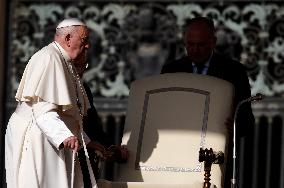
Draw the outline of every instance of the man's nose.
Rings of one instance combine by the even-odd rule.
[[[195,51],[199,51],[201,48],[199,44],[195,44],[192,46],[192,50]]]

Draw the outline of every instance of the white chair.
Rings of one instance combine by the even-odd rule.
[[[227,157],[226,147],[228,132],[226,124],[232,116],[232,101],[234,94],[233,86],[229,82],[213,77],[201,75],[185,73],[172,73],[148,77],[132,83],[129,97],[124,134],[122,140],[122,144],[126,145],[130,153],[129,161],[125,164],[119,164],[115,170],[114,182],[99,181],[100,187],[106,188],[110,187],[115,188],[132,188],[153,187],[158,188],[173,187],[184,188],[182,187],[203,188],[204,176],[203,164],[198,161],[200,148],[213,148],[214,151],[221,151],[225,153],[225,162]],[[221,188],[224,180],[225,164],[219,165],[213,164],[211,171],[211,187]]]

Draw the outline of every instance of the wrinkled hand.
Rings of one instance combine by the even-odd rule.
[[[106,160],[109,161],[109,160],[114,154],[114,152],[106,149],[104,146],[99,143],[95,141],[92,141],[87,144],[88,151],[90,155],[95,155],[95,154],[99,156],[102,160]]]
[[[95,150],[99,151],[103,153],[105,152],[105,147],[99,143],[94,141],[92,141],[88,143],[87,146],[88,149]]]
[[[75,151],[76,152],[78,151],[79,145],[79,141],[77,137],[75,136],[71,136],[67,138],[63,141],[63,144],[64,148],[69,149],[71,149]]]
[[[129,153],[128,149],[124,146],[118,146],[120,147],[121,157],[122,161],[126,161],[125,162],[127,161],[129,157]]]
[[[102,159],[105,160],[106,158],[106,150],[104,146],[99,143],[95,141],[92,141],[88,143],[87,146],[89,154],[91,157],[95,158],[96,154],[97,155]]]
[[[127,148],[123,146],[117,145],[113,145],[109,147],[106,152],[107,156],[106,154],[106,159],[109,161],[115,161],[119,162],[123,163],[121,162],[126,162],[129,156],[129,153]]]

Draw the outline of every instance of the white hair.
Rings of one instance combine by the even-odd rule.
[[[72,34],[77,26],[68,26],[70,27],[65,27],[56,29],[56,36],[60,37],[61,36],[66,36],[68,34]]]

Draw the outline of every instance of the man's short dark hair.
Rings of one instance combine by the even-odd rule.
[[[215,29],[213,20],[211,18],[207,17],[197,17],[190,19],[187,24],[187,29],[185,30],[189,30],[188,29],[192,24],[199,23],[203,23],[207,25],[210,32],[214,34],[215,33]]]

